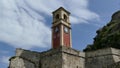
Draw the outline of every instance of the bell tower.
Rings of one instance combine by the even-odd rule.
[[[70,48],[72,47],[71,30],[71,26],[69,18],[70,12],[69,12],[62,7],[60,7],[60,8],[54,11],[53,13],[53,17],[52,30],[52,48],[59,48],[60,46],[64,46]]]

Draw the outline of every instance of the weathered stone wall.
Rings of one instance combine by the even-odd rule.
[[[85,53],[72,49],[71,48],[61,47],[60,49],[56,49],[45,52],[44,51],[41,55],[41,68],[49,68],[47,67],[52,68],[84,68],[85,54]]]
[[[110,65],[116,62],[120,61],[119,57],[120,57],[119,53],[120,51],[120,50],[119,50],[112,48],[104,48],[106,49],[101,49],[96,51],[88,52],[86,52],[86,61],[84,62],[86,62],[85,66],[87,67],[85,68],[103,68],[107,66],[108,65]]]
[[[85,54],[85,53],[69,48],[63,47],[61,47],[57,49],[50,49],[50,50],[39,53],[40,52],[35,52],[27,50],[19,49],[16,50],[16,55],[10,59],[11,63],[10,61],[10,68],[84,68]]]
[[[47,51],[41,52],[37,52],[21,49],[17,49],[16,51],[16,55],[10,59],[10,66],[8,67],[13,68],[118,68],[116,67],[120,66],[120,50],[118,49],[110,48],[100,49],[95,51],[87,52],[86,53],[75,50],[71,48],[61,47],[57,49],[51,49]]]
[[[63,67],[61,68],[84,68],[85,58],[85,53],[72,49],[67,48],[63,48],[62,53],[62,61],[63,59],[62,65]]]
[[[10,59],[10,68],[39,68],[40,54],[37,52],[35,52],[31,51],[18,48],[17,50],[16,48],[16,55]],[[30,66],[32,67],[29,67]]]
[[[119,62],[112,64],[106,67],[107,68],[120,68],[120,62]]]
[[[12,60],[10,63],[10,68],[36,68],[34,63],[33,63],[29,61],[19,57],[16,57],[13,59]]]
[[[41,68],[62,68],[62,55],[60,49],[51,49],[51,50],[44,52],[41,53],[40,67]]]
[[[59,51],[58,53],[56,53],[42,57],[40,63],[40,68],[62,68],[62,55]]]
[[[63,59],[62,65],[63,67],[61,68],[84,68],[84,63],[85,59],[82,57],[69,54],[65,53],[62,53],[63,57],[62,55]]]
[[[111,48],[112,54],[113,54],[113,58],[115,63],[120,61],[120,49]]]

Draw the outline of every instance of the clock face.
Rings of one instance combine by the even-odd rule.
[[[68,29],[69,28],[65,27],[64,30],[67,34],[68,33]]]

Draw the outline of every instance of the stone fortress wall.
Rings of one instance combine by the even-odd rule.
[[[119,64],[120,60],[120,50],[118,49],[112,48],[108,48],[100,49],[95,51],[87,52],[86,53],[75,50],[70,48],[62,47],[58,49],[51,49],[47,51],[43,52],[37,52],[21,49],[17,49],[16,51],[16,55],[10,59],[10,64],[9,68],[112,68],[110,67],[115,68],[119,65],[120,66]]]
[[[61,68],[85,68],[85,53],[83,52],[78,51],[74,49],[69,48],[71,49],[68,48],[64,48],[62,53],[63,57],[62,55],[63,63],[63,67]]]
[[[117,62],[111,65],[107,66],[107,68],[120,68],[120,62]]]
[[[38,65],[40,58],[40,54],[37,52],[26,50],[18,48],[17,47],[16,52],[15,56],[14,56],[10,58],[10,63],[9,68],[39,68],[39,63]]]
[[[60,49],[51,49],[47,51],[41,52],[37,52],[21,49],[16,49],[16,55],[10,59],[10,63],[9,68],[85,68],[84,61],[85,63],[85,53],[69,48],[63,47],[58,48]]]
[[[86,53],[86,66],[85,64],[86,68],[107,68],[108,65],[108,68],[110,64],[111,65],[115,63],[120,61],[120,50],[119,49],[109,48],[103,48],[105,49],[100,49],[95,51],[87,52]]]

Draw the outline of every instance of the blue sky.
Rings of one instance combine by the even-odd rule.
[[[69,11],[71,12],[70,20],[72,24],[72,47],[75,49],[80,50],[82,51],[87,45],[88,44],[92,44],[93,42],[93,38],[94,38],[96,34],[96,30],[97,30],[102,27],[106,24],[111,20],[111,15],[115,12],[119,10],[120,10],[120,0],[59,0],[61,1],[55,0],[12,0],[0,0],[0,43],[0,68],[7,68],[8,66],[8,59],[15,54],[15,49],[18,48],[28,49],[36,51],[43,51],[47,50],[51,48],[51,30],[52,16],[51,12],[62,6],[63,7]]]

